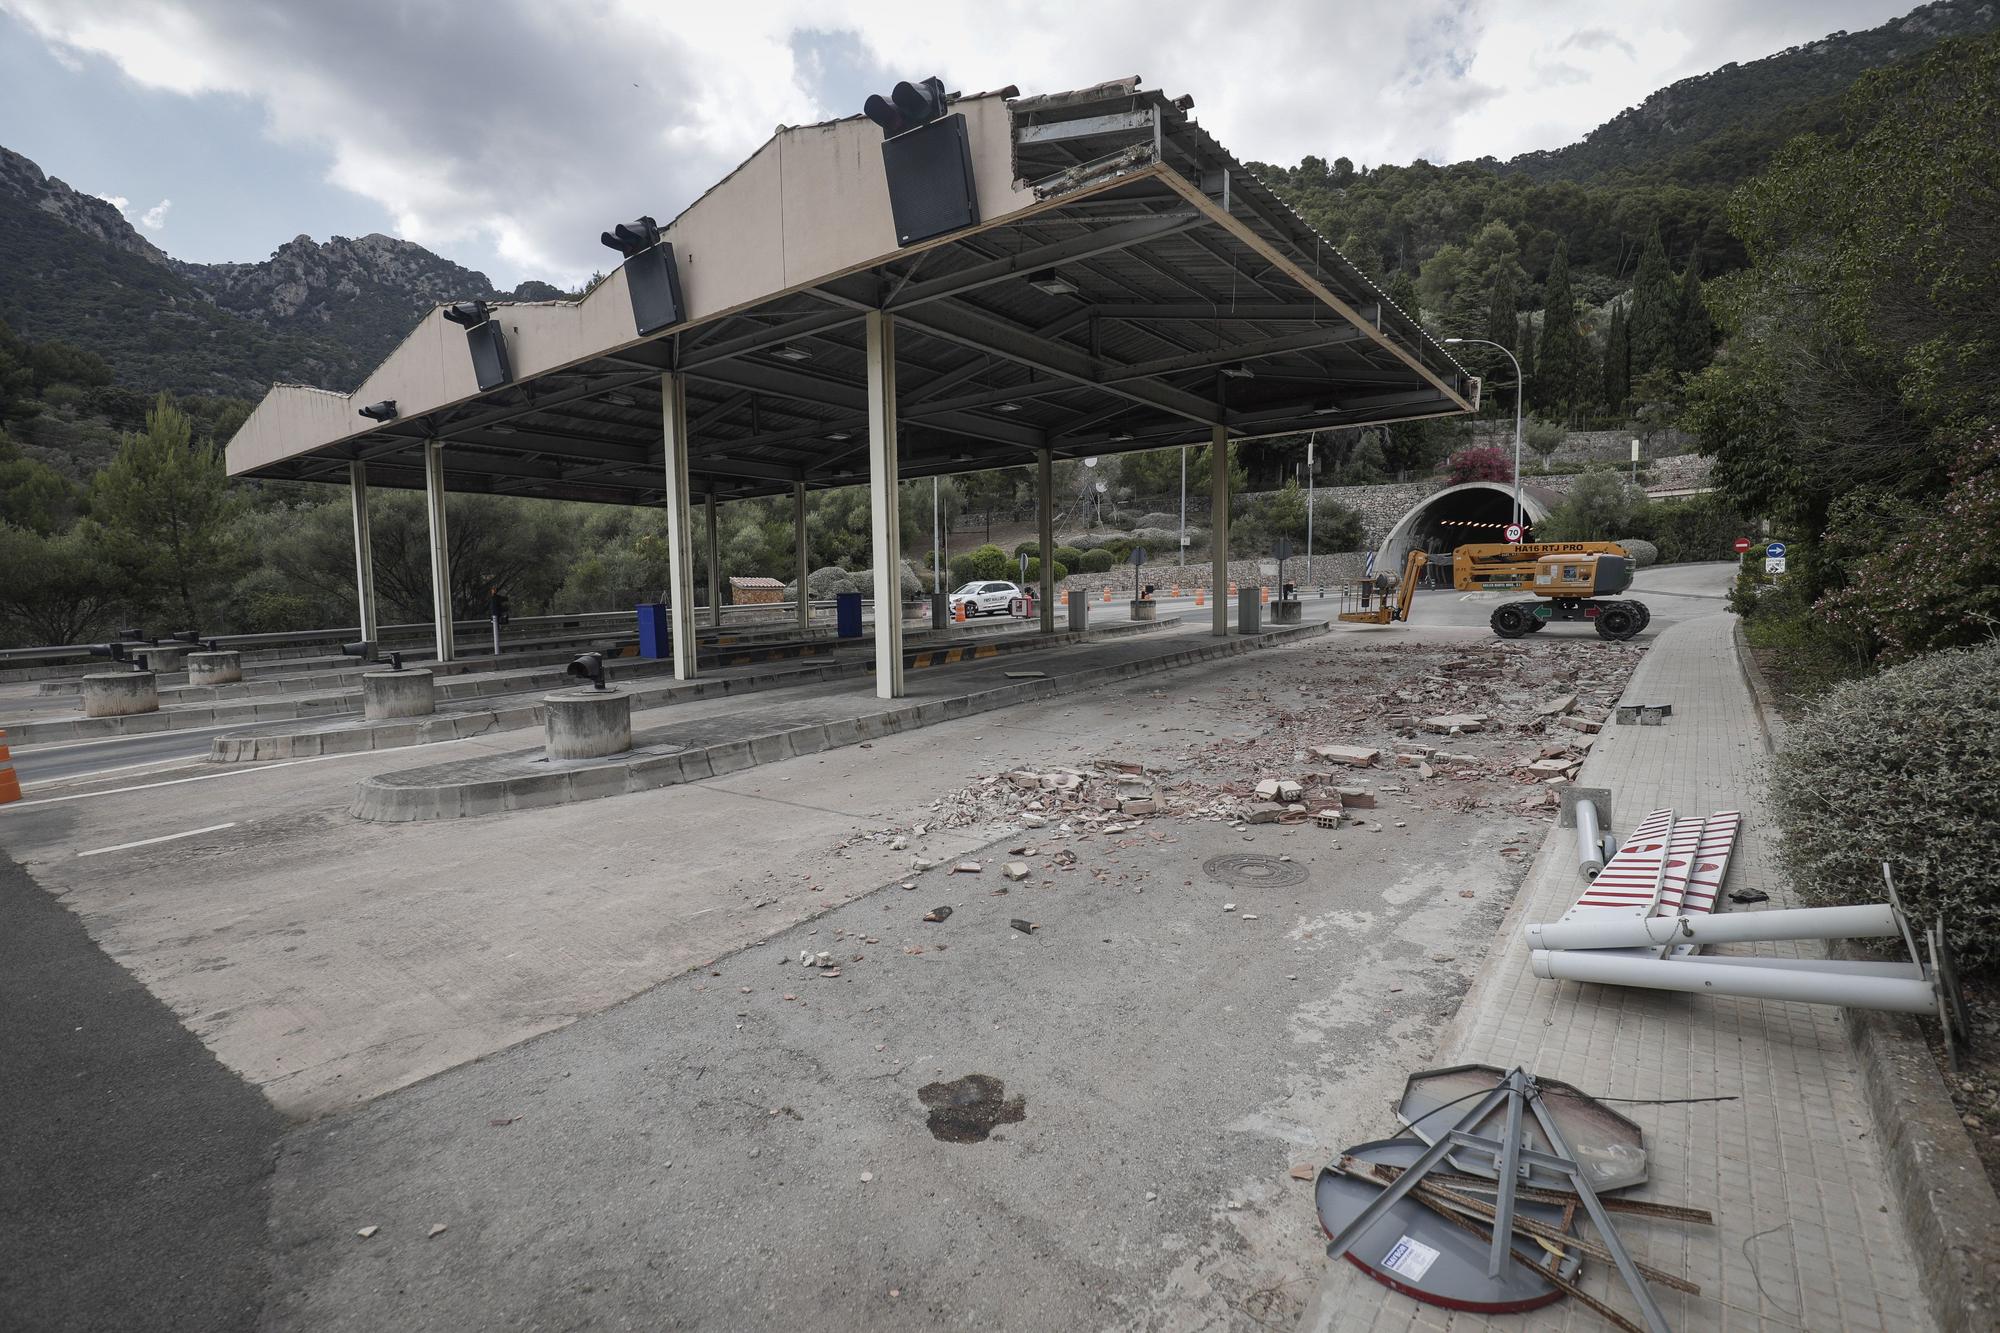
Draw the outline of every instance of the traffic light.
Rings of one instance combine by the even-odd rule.
[[[643,216],[629,223],[620,223],[600,235],[603,244],[620,252],[637,332],[643,336],[680,323],[686,318],[674,247],[663,239],[660,228],[651,216]]]
[[[488,610],[489,617],[504,626],[510,621],[510,602],[507,595],[494,588],[491,592]]]
[[[566,675],[590,681],[595,689],[600,691],[606,689],[602,654],[595,652],[586,652],[573,659],[566,669]]]
[[[394,420],[398,415],[396,399],[389,399],[358,408],[358,414],[365,418],[380,422]]]
[[[480,390],[488,390],[510,382],[512,375],[500,323],[492,318],[488,305],[483,301],[452,302],[443,307],[442,314],[446,320],[465,328],[477,384]]]
[[[916,83],[898,82],[887,98],[875,93],[864,102],[864,113],[884,131],[883,157],[898,244],[908,245],[977,224],[979,220],[966,121],[962,114],[946,115],[948,100],[942,81],[934,76]]]

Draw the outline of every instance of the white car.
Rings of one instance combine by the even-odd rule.
[[[950,594],[949,603],[954,619],[962,605],[967,618],[980,615],[1004,615],[1014,611],[1016,606],[1024,597],[1023,591],[1016,583],[1001,581],[976,581],[967,584]]]

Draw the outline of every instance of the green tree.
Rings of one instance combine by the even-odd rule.
[[[0,523],[0,569],[7,573],[0,581],[0,624],[6,625],[8,637],[21,644],[52,645],[77,643],[103,624],[121,600],[119,578],[102,556],[99,537],[84,524],[58,535],[47,535]]]
[[[1603,368],[1601,396],[1607,411],[1617,415],[1625,411],[1630,396],[1630,362],[1628,326],[1623,306],[1614,304],[1607,332]]]
[[[1670,268],[1657,229],[1647,236],[1636,273],[1628,329],[1628,385],[1653,371],[1672,368],[1674,364],[1680,291]]]
[[[1697,261],[1691,259],[1678,284],[1674,352],[1674,370],[1684,376],[1697,372],[1708,364],[1713,355],[1715,324],[1707,305]]]
[[[91,516],[104,526],[107,553],[135,593],[135,600],[178,613],[189,627],[199,627],[203,611],[212,611],[230,574],[251,555],[234,550],[223,538],[235,509],[220,451],[213,442],[195,444],[190,419],[164,392],[147,415],[145,432],[126,434],[112,463],[92,479]]]
[[[1631,486],[1624,477],[1612,472],[1595,472],[1580,476],[1565,498],[1536,528],[1536,539],[1546,541],[1601,541],[1633,536],[1633,529],[1645,503],[1644,493]]]
[[[1536,374],[1531,386],[1531,398],[1537,408],[1549,416],[1566,418],[1578,402],[1585,357],[1583,339],[1575,318],[1575,303],[1570,284],[1566,242],[1558,244],[1545,289],[1543,322],[1536,358]]]

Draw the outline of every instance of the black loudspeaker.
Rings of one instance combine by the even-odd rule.
[[[467,337],[477,384],[480,390],[489,390],[511,382],[512,376],[501,326],[498,319],[490,319],[467,329]]]
[[[966,122],[963,114],[956,114],[884,140],[882,150],[898,244],[907,245],[978,224],[979,218]]]
[[[685,313],[675,254],[671,242],[662,242],[631,255],[623,262],[637,333],[646,335],[683,322]]]

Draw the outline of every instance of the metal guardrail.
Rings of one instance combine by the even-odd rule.
[[[555,630],[601,630],[607,633],[637,631],[636,610],[606,611],[510,618],[503,638],[532,637],[533,633]],[[343,643],[358,640],[362,632],[357,625],[306,630],[203,636],[224,648],[240,650]],[[59,664],[73,660],[88,661],[90,644],[0,648],[0,668]],[[725,620],[768,617],[778,619],[795,614],[795,602],[730,604],[722,608]],[[377,642],[386,644],[398,640],[430,641],[435,627],[430,621],[404,624],[378,626]],[[490,633],[490,621],[485,618],[454,620],[454,635],[473,645],[471,637]],[[832,611],[836,604],[830,599],[813,599],[811,612]],[[709,607],[697,607],[697,626],[706,624]],[[864,609],[872,604],[872,599],[864,599]]]

